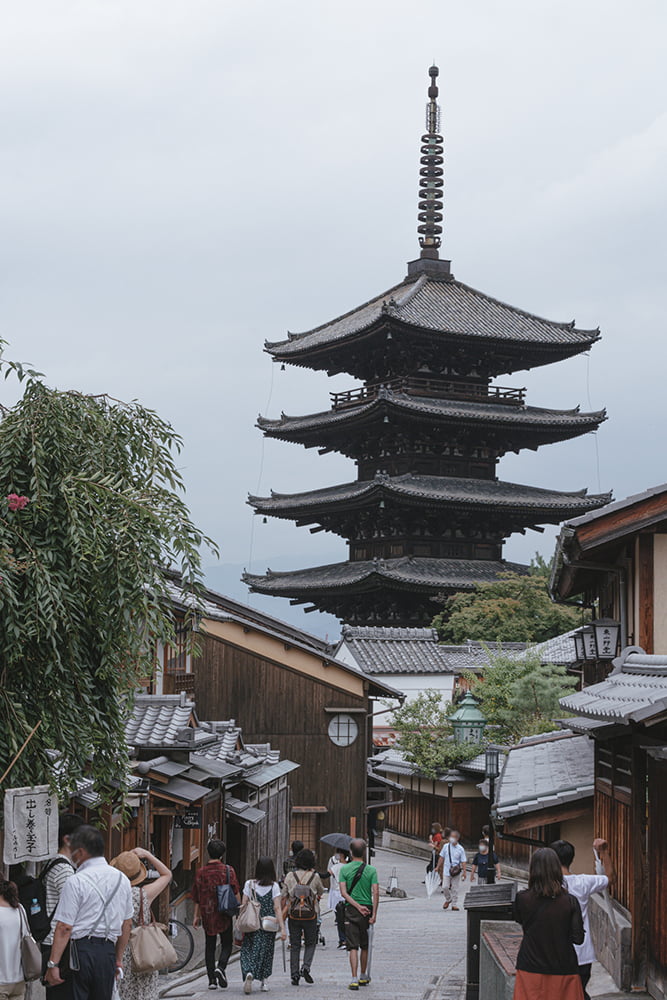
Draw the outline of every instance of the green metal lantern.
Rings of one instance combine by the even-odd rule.
[[[469,690],[460,702],[458,707],[451,717],[451,722],[455,738],[458,743],[477,743],[481,741],[487,721],[480,709],[474,697]]]

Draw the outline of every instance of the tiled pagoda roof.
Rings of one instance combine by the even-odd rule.
[[[423,274],[415,280],[406,280],[355,309],[323,325],[302,333],[290,333],[287,340],[266,343],[266,350],[279,360],[295,360],[310,351],[338,343],[369,330],[377,324],[391,320],[411,328],[460,337],[494,341],[561,350],[564,357],[586,350],[600,338],[599,330],[576,329],[574,322],[554,322],[516,308],[452,278],[444,280]]]
[[[385,413],[394,411],[399,416],[429,419],[439,425],[452,423],[458,429],[464,426],[487,428],[491,425],[501,427],[504,432],[515,430],[535,435],[546,443],[586,433],[597,428],[606,418],[606,411],[580,412],[578,408],[565,410],[488,403],[411,395],[383,388],[375,399],[350,407],[301,416],[289,416],[283,413],[279,419],[272,420],[259,416],[257,425],[268,436],[296,442],[301,442],[321,429],[329,431],[339,428],[345,433],[354,426],[374,420],[381,421]]]
[[[391,499],[396,502],[415,503],[422,507],[435,505],[442,508],[460,507],[477,512],[481,509],[501,508],[509,513],[522,511],[530,514],[537,522],[552,521],[558,523],[564,519],[608,503],[610,494],[588,496],[586,490],[574,492],[560,492],[493,480],[438,477],[411,474],[390,477],[379,473],[374,479],[357,481],[312,491],[294,494],[281,494],[273,492],[270,497],[249,496],[249,502],[257,512],[279,517],[292,518],[306,515],[317,517],[317,511],[339,509],[343,506],[363,507],[383,499]]]
[[[473,590],[478,583],[496,581],[503,573],[512,572],[525,573],[528,569],[522,565],[504,561],[406,557],[392,559],[382,559],[340,563],[286,572],[267,571],[265,575],[243,573],[243,580],[253,591],[279,596],[292,596],[305,595],[303,600],[315,600],[318,596],[335,590],[364,591],[380,588],[412,591],[418,589],[433,593],[455,590]]]

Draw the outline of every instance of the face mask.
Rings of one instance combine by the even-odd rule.
[[[450,837],[449,842],[451,845],[455,845],[458,843],[458,839],[455,837]]]
[[[488,851],[488,845],[485,843],[479,845],[479,852],[482,853],[487,853]]]

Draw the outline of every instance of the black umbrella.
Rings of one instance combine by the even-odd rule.
[[[346,834],[342,833],[332,833],[320,838],[321,842],[339,850],[349,851],[350,845],[353,838]]]

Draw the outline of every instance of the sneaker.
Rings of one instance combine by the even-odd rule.
[[[348,986],[349,991],[350,990],[357,991],[359,990],[359,981],[357,980],[352,980]]]
[[[264,981],[261,982],[260,991],[263,992],[268,992],[269,988],[268,984]]]
[[[245,994],[251,994],[252,991],[253,977],[252,973],[248,973],[245,977],[244,981],[243,988]]]
[[[300,977],[299,975],[295,975],[291,977],[291,981],[292,985],[297,986],[299,985]]]
[[[337,950],[345,949],[346,948],[346,944],[344,941],[340,941],[337,946]]]
[[[217,983],[215,982],[210,982],[208,986],[208,990],[217,990]]]
[[[301,975],[308,984],[311,985],[315,982],[310,972],[310,970],[303,967],[301,971]]]
[[[361,975],[358,980],[360,988],[361,987],[370,985],[371,980],[370,976],[366,975]]]
[[[224,970],[220,968],[216,968],[214,973],[216,982],[220,988],[226,988],[228,984],[226,975]]]

